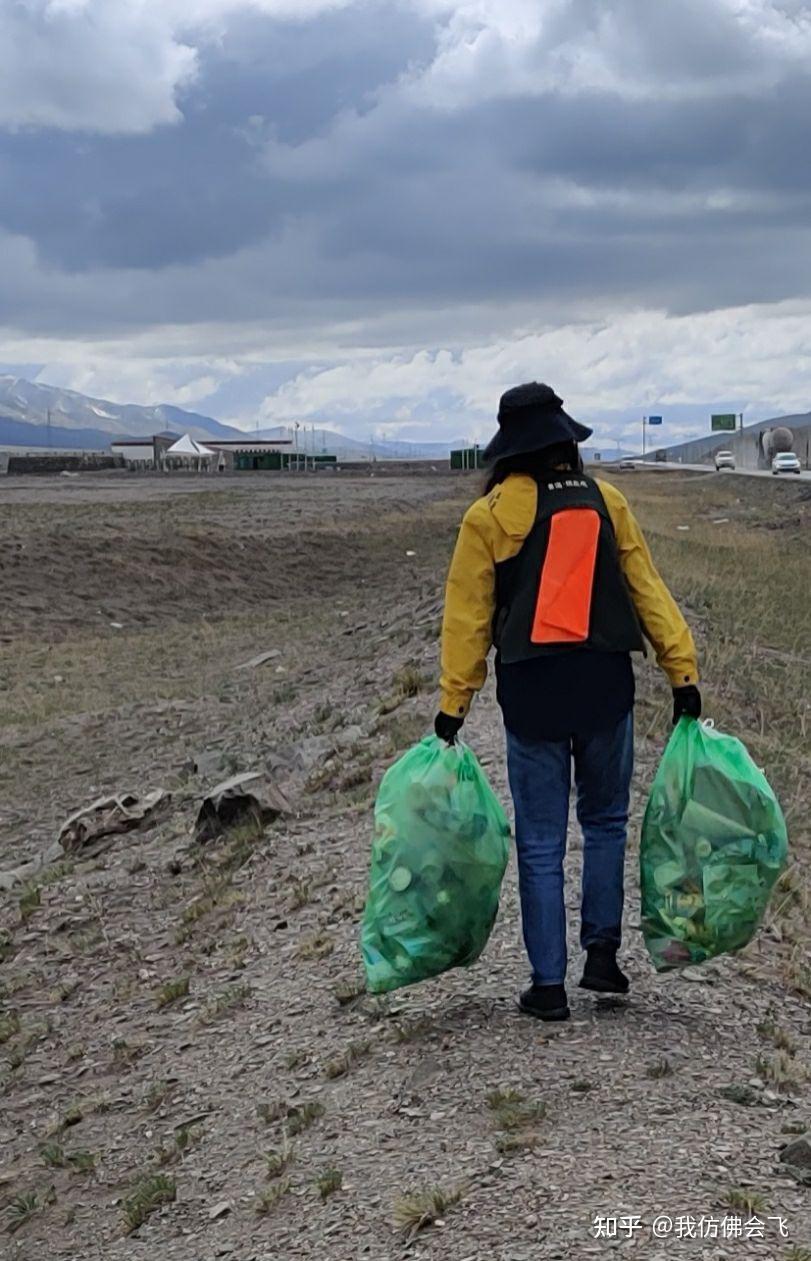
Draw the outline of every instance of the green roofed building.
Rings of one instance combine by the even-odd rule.
[[[463,471],[480,469],[484,467],[482,450],[478,445],[450,451],[450,466],[452,470],[459,470]]]
[[[245,470],[298,471],[309,471],[337,463],[336,455],[322,454],[314,455],[303,452],[289,451],[269,451],[260,453],[243,452],[234,455],[234,469],[238,471]]]

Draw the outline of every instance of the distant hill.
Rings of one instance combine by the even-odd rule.
[[[206,416],[168,405],[146,406],[113,403],[108,400],[93,398],[74,391],[32,382],[6,375],[0,375],[0,444],[17,444],[18,440],[11,436],[14,425],[22,424],[30,430],[43,429],[41,441],[35,433],[26,433],[20,440],[23,445],[49,446],[47,432],[50,411],[50,426],[60,434],[52,437],[50,445],[95,448],[108,446],[113,437],[151,435],[167,429],[196,437],[240,437],[242,432]],[[69,442],[65,440],[65,430],[87,434],[83,441]],[[102,438],[90,439],[95,434]]]
[[[99,429],[83,428],[70,429],[52,425],[49,432],[47,425],[34,424],[15,420],[0,414],[0,446],[35,448],[51,447],[66,450],[105,450],[116,437]]]
[[[325,451],[343,460],[382,459],[411,459],[446,460],[451,449],[466,445],[463,439],[441,442],[413,442],[395,439],[373,441],[348,437],[334,430],[301,425],[297,434],[293,426],[246,430],[224,424],[208,416],[169,405],[146,406],[117,403],[84,395],[77,392],[0,374],[0,446],[52,447],[93,450],[107,448],[115,438],[148,436],[168,430],[181,434],[188,433],[197,439],[238,438],[285,439],[297,441],[299,450],[318,453]]]

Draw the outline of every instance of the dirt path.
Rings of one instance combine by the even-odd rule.
[[[383,768],[426,728],[432,712],[440,565],[451,539],[460,490],[454,485],[424,489],[411,509],[402,486],[372,496],[384,541],[370,555],[355,538],[333,600],[269,606],[218,626],[210,644],[196,643],[194,663],[206,662],[205,686],[154,695],[163,673],[137,633],[128,642],[132,666],[153,690],[138,701],[74,710],[71,691],[59,713],[18,722],[1,750],[17,757],[17,793],[0,815],[5,858],[52,838],[54,824],[85,795],[130,778],[173,791],[172,813],[158,828],[120,838],[105,855],[76,863],[20,908],[18,894],[0,901],[0,1091],[0,1205],[15,1233],[4,1235],[0,1255],[61,1261],[336,1259],[510,1261],[597,1256],[617,1247],[644,1258],[789,1258],[791,1246],[811,1245],[810,1191],[779,1172],[778,1150],[811,1121],[808,1074],[809,1004],[780,980],[785,945],[779,919],[741,956],[663,980],[652,974],[637,929],[636,841],[645,788],[667,732],[667,693],[649,666],[640,671],[636,788],[625,939],[633,992],[627,1004],[597,1000],[577,990],[576,901],[580,840],[569,838],[572,1021],[553,1030],[516,1015],[513,999],[526,978],[512,860],[499,920],[484,958],[473,968],[379,1000],[359,993],[357,934],[368,864],[371,799]],[[296,810],[256,837],[219,842],[203,856],[188,843],[191,820],[210,777],[194,775],[190,763],[200,750],[222,754],[228,769],[271,768]],[[490,686],[465,730],[505,802],[503,733]],[[395,1202],[409,1191],[463,1191],[434,1224],[407,1242],[391,1226]],[[765,1238],[677,1239],[678,1218],[762,1220]],[[631,1242],[594,1238],[598,1215],[641,1217],[642,1228]],[[173,1203],[130,1200],[144,1175],[171,1180]],[[257,651],[278,645],[282,656],[257,672],[231,669]],[[488,1099],[496,1090],[515,1092],[513,1115],[495,1112]],[[188,976],[188,993],[158,1006],[161,987]],[[658,1213],[673,1219],[673,1234],[654,1242],[650,1225]],[[136,1232],[124,1235],[125,1220],[147,1204],[152,1211]],[[172,661],[172,626],[160,626],[161,641]],[[361,487],[354,508],[368,512]]]

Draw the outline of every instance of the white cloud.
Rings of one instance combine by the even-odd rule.
[[[281,18],[307,19],[329,9],[345,7],[353,0],[0,0],[0,128],[46,128],[114,134],[142,134],[181,118],[177,95],[198,73],[198,54],[195,44],[216,36],[228,16],[239,10],[253,9]]]
[[[6,128],[51,127],[129,134],[176,121],[179,116],[174,94],[196,72],[196,52],[175,37],[159,5],[136,0],[61,0],[25,0],[0,6],[0,46],[3,66],[0,76],[0,124]]]
[[[630,313],[611,321],[597,320],[480,337],[471,345],[455,344],[438,350],[370,348],[352,344],[326,328],[306,348],[327,366],[300,371],[256,408],[234,409],[228,416],[212,408],[218,419],[249,425],[300,421],[329,424],[351,434],[366,435],[373,429],[406,435],[427,423],[437,438],[466,435],[483,440],[491,433],[498,397],[505,388],[527,379],[547,380],[558,390],[572,414],[595,427],[597,437],[636,436],[636,417],[649,410],[673,408],[679,419],[666,431],[671,438],[706,430],[708,410],[715,404],[734,405],[751,421],[771,415],[811,409],[811,302],[791,302],[675,317],[654,311]],[[258,326],[154,329],[123,340],[85,342],[0,335],[0,362],[43,364],[39,379],[118,402],[165,402],[207,411],[206,398],[226,382],[235,385],[272,361],[266,347],[275,340],[266,328]],[[293,342],[277,344],[276,362],[293,357]]]
[[[516,335],[463,349],[398,353],[334,348],[347,360],[327,369],[305,371],[267,400],[262,413],[269,419],[298,414],[306,417],[330,412],[360,421],[364,413],[398,399],[399,418],[405,422],[422,399],[439,391],[452,392],[473,417],[488,423],[500,390],[524,378],[550,379],[578,412],[593,419],[606,412],[654,404],[697,405],[709,399],[739,398],[745,411],[774,405],[788,410],[811,408],[811,303],[786,303],[768,307],[750,307],[675,318],[656,311],[629,314],[609,323],[595,321]]]
[[[788,65],[805,68],[811,49],[811,17],[806,3],[768,0],[682,0],[672,5],[633,0],[547,0],[460,0],[450,5],[438,0],[416,0],[425,11],[449,14],[437,59],[412,85],[414,96],[446,109],[493,97],[541,94],[553,90],[570,94],[606,89],[625,98],[657,101],[763,90],[781,79]]]
[[[650,311],[626,315],[610,322],[596,321],[546,329],[459,350],[419,351],[410,354],[367,352],[328,368],[303,372],[266,400],[262,413],[269,423],[295,417],[354,421],[389,405],[401,424],[411,420],[428,397],[453,395],[459,402],[450,409],[449,429],[456,432],[459,417],[466,414],[477,438],[489,433],[499,394],[509,386],[528,379],[547,380],[562,394],[573,414],[598,425],[604,415],[653,406],[702,406],[713,400],[735,398],[750,419],[769,407],[787,411],[811,409],[811,303],[787,303],[768,307],[749,307],[681,317]]]
[[[800,0],[680,0],[679,5],[648,4],[635,0],[492,0],[404,0],[438,23],[439,49],[431,65],[414,71],[398,89],[408,101],[446,110],[499,96],[536,95],[553,89],[567,93],[609,89],[624,97],[657,99],[745,91],[747,95],[776,83],[789,65],[804,68],[811,53],[811,14]],[[0,4],[0,128],[43,127],[127,134],[144,132],[179,120],[178,94],[198,74],[198,47],[223,34],[235,12],[253,10],[283,20],[305,21],[330,10],[352,7],[358,0],[17,0]]]

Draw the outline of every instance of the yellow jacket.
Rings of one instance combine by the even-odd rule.
[[[492,625],[495,608],[495,564],[516,556],[534,523],[537,506],[537,484],[531,476],[512,474],[489,494],[473,503],[463,518],[447,580],[441,647],[441,710],[450,715],[466,716],[475,692],[483,686],[487,672],[486,659],[492,644]],[[621,567],[645,635],[654,648],[657,662],[674,687],[698,683],[697,659],[693,637],[675,601],[657,571],[640,528],[623,494],[613,484],[597,481],[614,527]]]

